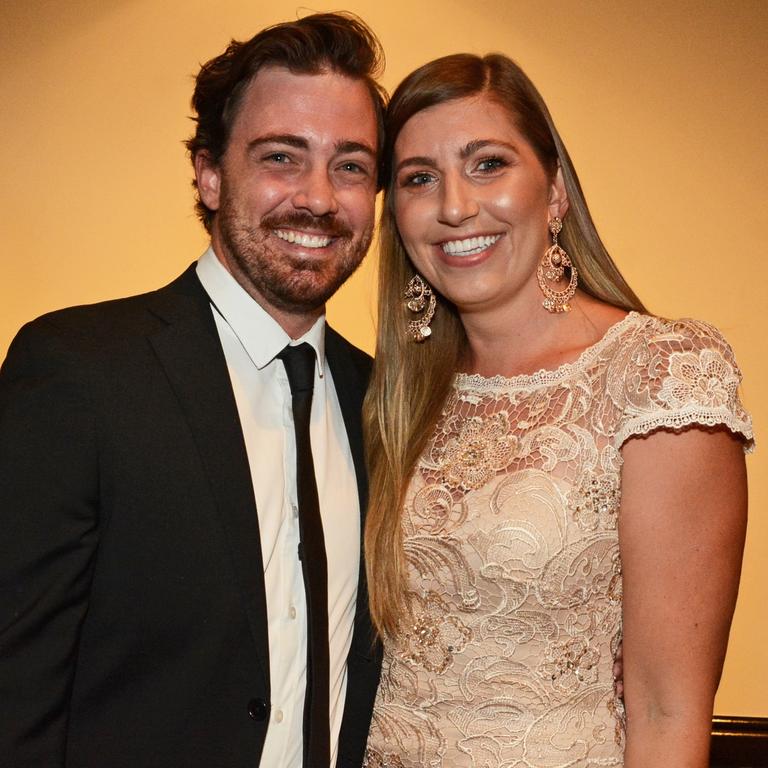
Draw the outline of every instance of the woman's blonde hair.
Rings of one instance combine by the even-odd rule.
[[[409,607],[406,600],[406,555],[403,545],[401,513],[408,482],[439,418],[466,345],[466,337],[455,307],[439,295],[430,338],[422,344],[413,343],[407,331],[409,316],[403,302],[403,288],[416,272],[402,245],[394,217],[393,196],[393,149],[400,131],[413,115],[436,104],[482,94],[506,109],[550,176],[561,168],[570,206],[559,239],[579,272],[579,288],[597,299],[627,310],[644,311],[644,307],[622,277],[603,244],[593,222],[573,165],[540,94],[519,66],[500,53],[480,57],[469,54],[458,54],[434,60],[411,73],[396,89],[387,108],[385,149],[382,170],[385,192],[380,231],[379,296],[377,343],[373,377],[363,408],[371,495],[364,539],[371,613],[379,634],[396,637]]]

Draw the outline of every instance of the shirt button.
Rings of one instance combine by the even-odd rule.
[[[280,724],[283,720],[284,715],[283,714],[282,710],[278,709],[275,713],[275,721]]]
[[[266,719],[269,711],[269,706],[262,698],[255,698],[248,702],[248,713],[251,718],[256,721],[262,721]]]
[[[291,619],[296,619],[297,613],[296,608],[292,606],[291,606],[289,610],[289,615]]]
[[[296,504],[292,504],[291,507],[294,518],[298,518],[298,511],[299,513],[298,507]]]

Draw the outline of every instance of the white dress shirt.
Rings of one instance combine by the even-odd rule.
[[[347,681],[346,661],[351,642],[360,562],[360,511],[355,472],[342,414],[324,352],[325,320],[322,316],[302,338],[292,341],[278,323],[247,294],[209,248],[197,263],[197,274],[212,303],[212,309],[231,379],[249,461],[259,523],[266,592],[271,684],[271,715],[260,765],[301,768],[303,747],[303,716],[306,680],[307,636],[306,597],[298,553],[299,531],[296,483],[296,452],[290,388],[284,366],[275,356],[289,343],[307,342],[315,349],[317,360],[311,416],[310,433],[328,564],[331,765],[336,763]]]

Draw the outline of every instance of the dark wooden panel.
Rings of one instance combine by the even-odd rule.
[[[750,718],[718,716],[713,718],[711,759],[711,768],[768,768],[768,718]]]

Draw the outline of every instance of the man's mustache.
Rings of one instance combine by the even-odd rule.
[[[322,234],[339,238],[353,238],[353,232],[339,222],[335,214],[329,213],[318,216],[302,212],[292,212],[294,213],[275,214],[264,217],[261,221],[261,228],[280,229],[285,228],[309,231],[316,234]]]

